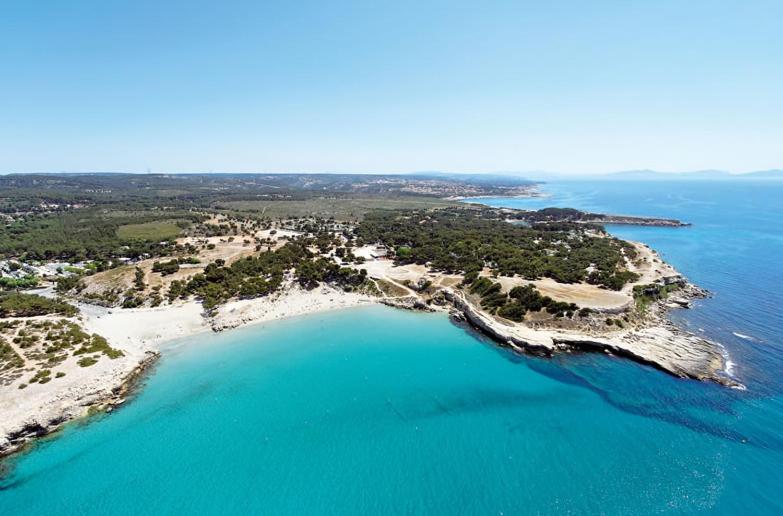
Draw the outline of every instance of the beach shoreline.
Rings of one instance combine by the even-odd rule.
[[[493,338],[498,345],[509,347],[517,352],[549,356],[569,352],[602,352],[624,357],[679,377],[713,381],[732,387],[742,386],[731,378],[727,369],[731,362],[719,345],[690,334],[670,322],[666,314],[675,305],[670,301],[660,300],[650,307],[651,317],[623,330],[584,331],[510,324],[486,313],[456,288],[452,277],[432,273],[418,266],[394,266],[388,259],[366,262],[372,279],[392,282],[406,294],[373,296],[364,293],[348,292],[324,284],[311,290],[305,290],[289,279],[285,287],[272,295],[249,299],[233,299],[210,310],[205,310],[200,302],[192,299],[154,308],[110,308],[76,302],[80,311],[79,322],[85,330],[105,337],[111,345],[123,351],[125,355],[115,360],[102,360],[90,368],[72,366],[65,378],[43,384],[32,384],[23,389],[11,388],[13,394],[0,399],[0,411],[5,416],[0,424],[0,458],[21,449],[31,440],[56,431],[66,422],[87,416],[95,411],[112,410],[123,403],[139,377],[152,366],[165,348],[164,344],[209,332],[215,332],[305,315],[354,307],[386,304],[397,308],[449,312],[455,319],[468,321],[474,329]],[[686,281],[646,245],[634,242],[643,259],[639,282],[645,283],[675,279],[683,283],[681,306],[687,307],[688,301],[707,294]],[[628,306],[633,299],[631,285],[616,293],[602,292],[602,299],[595,298],[595,287],[589,285],[573,286],[571,295],[582,293],[579,303],[593,307],[596,313],[611,314]],[[418,279],[433,279],[434,290],[427,294],[411,289]],[[544,292],[556,296],[560,293],[545,279],[533,283]],[[40,294],[54,296],[52,291]]]
[[[364,294],[346,292],[325,285],[309,291],[292,286],[281,293],[267,297],[244,300],[233,300],[221,306],[212,314],[207,314],[196,300],[189,300],[158,308],[114,309],[78,303],[81,313],[79,321],[87,331],[100,334],[125,355],[115,360],[102,360],[89,368],[72,366],[64,378],[44,384],[32,384],[21,390],[12,385],[11,394],[0,399],[0,413],[4,414],[0,427],[0,458],[22,450],[33,440],[56,432],[66,423],[87,417],[96,412],[110,411],[123,404],[134,389],[138,380],[150,369],[165,350],[165,344],[208,332],[214,332],[312,314],[380,303],[380,299]]]

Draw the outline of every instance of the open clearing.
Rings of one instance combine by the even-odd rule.
[[[160,240],[166,240],[178,236],[182,230],[175,221],[167,220],[135,224],[128,224],[120,226],[117,230],[118,237],[129,240],[149,240],[153,241]]]
[[[252,213],[271,218],[282,218],[316,216],[326,218],[333,217],[338,220],[354,221],[361,219],[368,211],[382,209],[390,210],[397,209],[419,209],[440,208],[459,205],[458,203],[430,197],[418,196],[404,196],[402,197],[379,197],[357,198],[323,197],[300,200],[265,200],[233,201],[221,202],[216,208],[242,213]]]

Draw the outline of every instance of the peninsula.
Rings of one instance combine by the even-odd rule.
[[[488,181],[467,176],[211,175],[85,175],[25,175],[0,177],[0,288],[0,455],[17,450],[34,437],[47,434],[69,420],[122,404],[143,371],[155,362],[163,343],[192,335],[313,312],[376,303],[405,308],[447,312],[517,352],[543,355],[579,351],[601,351],[649,365],[676,376],[736,385],[726,373],[726,361],[721,346],[680,329],[666,319],[667,309],[684,308],[707,293],[690,283],[644,244],[612,238],[602,226],[609,223],[682,226],[682,221],[614,216],[559,209],[532,211],[496,209],[453,201],[453,197],[535,194],[535,184],[521,180]]]

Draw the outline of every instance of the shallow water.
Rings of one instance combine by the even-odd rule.
[[[726,343],[746,392],[675,378],[630,362],[601,355],[569,355],[550,360],[515,356],[450,323],[444,315],[411,313],[384,307],[365,307],[286,320],[188,340],[170,348],[135,400],[121,410],[85,425],[76,425],[14,461],[0,485],[0,514],[167,514],[171,513],[348,514],[511,514],[545,512],[609,513],[692,512],[766,514],[783,511],[779,486],[783,480],[783,405],[781,401],[781,269],[776,262],[783,253],[783,239],[776,223],[783,218],[783,186],[746,185],[570,183],[545,186],[553,195],[543,205],[564,205],[620,213],[678,217],[695,223],[692,228],[611,228],[615,234],[648,242],[691,279],[715,292],[715,297],[675,316],[681,323]],[[497,200],[507,206],[520,200]]]

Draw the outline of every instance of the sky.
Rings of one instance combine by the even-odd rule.
[[[421,1],[360,2],[184,1],[53,1],[3,2],[0,17],[0,172],[116,171],[137,172],[397,172],[435,170],[458,172],[537,171],[592,173],[634,169],[674,171],[720,169],[737,172],[783,167],[783,0],[598,1],[431,2]]]

